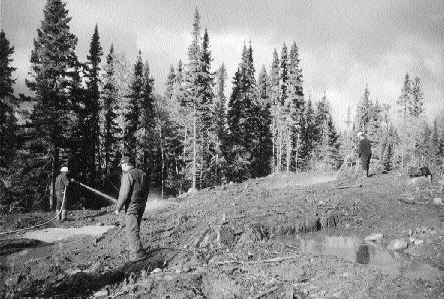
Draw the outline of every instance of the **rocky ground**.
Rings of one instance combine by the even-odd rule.
[[[54,244],[23,238],[23,233],[0,235],[0,297],[84,297],[88,296],[122,298],[133,296],[144,298],[414,298],[444,298],[444,212],[442,187],[437,176],[431,184],[424,178],[412,179],[396,173],[374,175],[366,179],[359,179],[352,173],[341,173],[340,178],[318,173],[299,173],[288,175],[277,175],[246,182],[202,190],[163,202],[150,202],[142,222],[141,233],[142,242],[147,248],[149,259],[136,263],[127,263],[128,255],[122,221],[106,209],[99,211],[70,211],[68,221],[61,223],[51,222],[43,227],[82,227],[87,225],[116,226],[101,236],[79,236]],[[52,218],[52,212],[2,216],[0,226],[2,232],[28,227]]]

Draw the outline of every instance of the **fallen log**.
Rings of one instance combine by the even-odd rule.
[[[214,263],[217,265],[222,265],[234,263],[239,264],[246,265],[251,264],[264,263],[279,262],[287,260],[299,258],[301,256],[287,256],[289,257],[284,257],[269,259],[265,260],[249,261],[245,261],[231,260]]]
[[[344,189],[357,187],[361,187],[364,185],[360,184],[354,184],[356,185],[351,185],[339,186],[335,188],[332,189]]]
[[[262,292],[259,294],[253,297],[253,299],[258,299],[263,297],[275,291],[280,287],[276,286],[274,287]]]

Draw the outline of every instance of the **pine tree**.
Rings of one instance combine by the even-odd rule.
[[[16,69],[9,65],[13,61],[10,57],[14,52],[14,47],[11,46],[2,29],[0,32],[0,174],[7,169],[11,162],[14,154],[16,145],[15,142],[16,138],[15,138],[17,127],[16,126],[17,121],[14,114],[15,99],[13,95],[13,85],[16,81],[12,77],[12,73]]]
[[[31,75],[34,79],[26,82],[29,89],[35,93],[36,104],[32,114],[32,120],[33,124],[37,129],[36,133],[48,144],[51,150],[52,163],[51,180],[52,185],[51,194],[54,195],[54,187],[55,177],[58,172],[60,164],[59,157],[60,153],[60,149],[66,147],[66,131],[69,126],[70,120],[69,115],[70,111],[69,92],[70,80],[73,76],[73,72],[77,63],[77,58],[75,54],[75,49],[77,42],[77,38],[70,31],[69,23],[71,19],[68,15],[68,11],[65,4],[60,0],[48,0],[44,9],[44,20],[42,21],[41,28],[37,29],[38,37],[34,41],[34,49],[31,54],[31,58],[32,70]],[[52,208],[53,204],[53,198],[51,195],[50,207]]]
[[[103,172],[104,177],[103,186],[107,186],[107,182],[120,170],[118,166],[118,158],[120,135],[122,133],[117,120],[118,114],[118,105],[117,107],[118,93],[117,80],[116,76],[114,47],[111,45],[109,53],[106,59],[106,63],[102,80],[102,99],[103,103],[102,108],[102,144],[101,148],[104,173]]]
[[[130,153],[135,156],[137,151],[137,138],[136,133],[140,126],[140,107],[143,100],[143,66],[140,49],[138,55],[134,65],[132,79],[131,77],[129,100],[127,109],[129,109],[125,116],[126,125],[125,130],[124,136],[125,148],[125,152]]]

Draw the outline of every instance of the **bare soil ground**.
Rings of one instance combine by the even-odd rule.
[[[123,298],[130,296],[145,298],[401,298],[444,298],[444,206],[434,203],[434,199],[443,197],[441,185],[421,179],[412,179],[396,174],[377,174],[362,180],[355,177],[353,173],[343,174],[336,180],[331,176],[318,173],[300,173],[288,175],[279,175],[203,190],[164,202],[150,201],[142,222],[141,237],[149,256],[145,261],[129,263],[122,220],[105,209],[98,211],[70,211],[67,222],[51,222],[45,227],[78,228],[88,225],[117,226],[100,236],[79,236],[53,244],[24,238],[19,233],[0,236],[0,297],[85,297],[89,296]],[[52,213],[3,215],[0,222],[2,232],[31,226],[52,218]],[[407,248],[394,251],[385,249],[394,238],[406,240]],[[384,237],[377,242],[365,242],[364,237],[380,232]]]

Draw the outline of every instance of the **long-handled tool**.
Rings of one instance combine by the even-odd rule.
[[[354,160],[351,158],[353,158],[355,151],[355,150],[353,147],[349,152],[341,166],[337,172],[335,176],[335,181],[338,178],[339,174],[342,170],[344,166],[347,166],[349,160]],[[358,168],[355,168],[355,173],[357,169]],[[359,160],[360,159],[358,159],[357,164]]]

